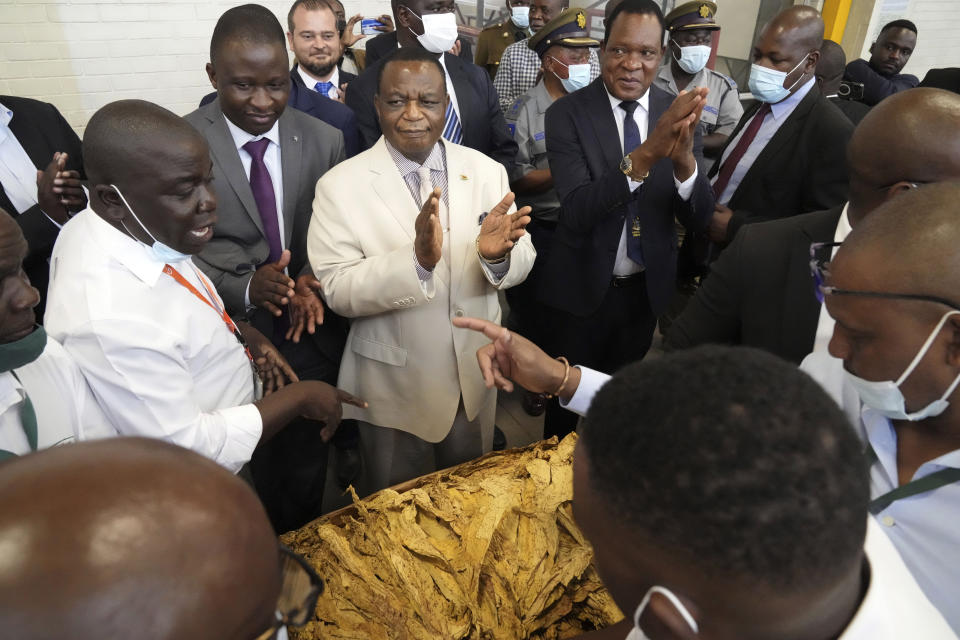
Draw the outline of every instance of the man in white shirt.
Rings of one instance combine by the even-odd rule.
[[[265,337],[251,327],[233,322],[209,279],[196,268],[191,257],[203,249],[212,236],[217,217],[209,148],[202,136],[181,118],[151,103],[130,100],[110,103],[91,118],[84,135],[85,169],[91,185],[90,207],[76,216],[61,232],[52,257],[50,299],[45,318],[50,335],[60,341],[77,363],[118,434],[157,437],[194,450],[237,472],[261,441],[268,440],[294,418],[304,416],[325,422],[329,437],[339,421],[342,401],[359,402],[320,381],[297,382],[289,366]],[[262,397],[257,390],[262,381],[270,393]]]
[[[286,624],[302,624],[312,612],[324,585],[302,558],[279,545],[264,510],[248,485],[205,458],[176,446],[145,438],[119,438],[50,449],[0,466],[0,537],[7,560],[0,564],[0,624],[4,637],[19,640],[134,638],[138,640],[287,640]]]
[[[0,460],[26,454],[32,451],[84,438],[87,433],[95,433],[106,426],[106,418],[100,410],[82,374],[71,358],[56,341],[46,335],[44,328],[36,325],[34,309],[40,298],[39,292],[31,284],[22,268],[28,249],[23,233],[12,217],[0,208]]]
[[[699,632],[712,637],[871,640],[913,637],[947,639],[957,637],[921,591],[883,531],[868,516],[869,484],[861,456],[861,445],[843,415],[815,383],[787,363],[757,349],[703,346],[630,365],[612,377],[559,364],[560,378],[537,377],[549,370],[549,358],[520,336],[475,319],[454,319],[454,325],[481,329],[496,341],[477,353],[488,384],[510,388],[509,376],[531,389],[554,391],[568,399],[580,392],[578,411],[589,405],[574,462],[574,517],[593,547],[599,575],[628,619],[585,639],[694,638]],[[690,389],[710,389],[691,400]],[[599,390],[591,382],[608,382]]]
[[[801,367],[829,391],[851,418],[864,443],[871,471],[872,513],[882,525],[929,598],[941,610],[956,631],[960,631],[960,609],[956,606],[960,585],[960,535],[954,525],[960,518],[960,401],[955,390],[960,373],[956,344],[960,341],[960,281],[956,247],[960,239],[955,217],[960,188],[957,181],[923,185],[878,208],[856,226],[829,264],[817,263],[825,307],[835,322],[828,353],[814,352]],[[887,99],[881,106],[907,92]]]

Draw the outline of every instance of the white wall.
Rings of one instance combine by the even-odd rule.
[[[960,66],[960,38],[956,38],[956,28],[954,20],[960,9],[960,3],[956,0],[877,0],[861,55],[864,59],[869,59],[868,47],[876,38],[883,25],[895,19],[904,18],[914,21],[918,30],[918,43],[915,51],[902,72],[917,76],[922,80],[927,71],[932,68]]]
[[[81,133],[90,116],[102,105],[118,99],[139,98],[153,101],[182,115],[194,110],[203,95],[211,90],[203,68],[208,60],[209,40],[215,23],[224,10],[244,2],[170,0],[0,0],[0,94],[34,98],[55,104],[73,127]],[[375,16],[389,11],[389,0],[343,0],[348,14],[360,12]],[[275,12],[286,30],[286,14],[292,0],[260,0]]]
[[[751,55],[755,28],[760,7],[760,0],[719,0],[716,21],[721,27],[718,49],[718,55],[739,60],[749,60]]]

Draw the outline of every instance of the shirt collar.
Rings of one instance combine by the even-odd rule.
[[[554,100],[547,89],[543,80],[541,79],[533,89],[534,94],[539,113],[545,113],[548,108],[553,104]]]
[[[617,98],[607,89],[604,83],[604,88],[608,96],[611,106],[615,114],[617,109],[624,100]],[[649,101],[650,89],[649,87],[642,97],[637,100],[641,109],[645,112],[649,112]]]
[[[783,100],[779,102],[771,104],[770,106],[773,117],[777,120],[790,114],[811,89],[815,83],[815,77],[811,77],[807,82],[802,85],[792,94]]]
[[[679,89],[674,78],[670,61],[668,60],[659,68],[658,77],[666,81],[670,89],[679,93]],[[705,67],[695,74],[694,74],[687,86],[694,87],[703,86],[702,77],[707,73],[707,68]]]
[[[302,65],[298,64],[296,65],[297,71],[307,88],[315,91],[315,87],[316,83],[322,81],[313,77],[304,69]],[[335,66],[333,69],[332,74],[328,81],[332,83],[334,87],[339,88],[339,68]]]
[[[864,405],[861,409],[861,419],[869,445],[877,456],[880,463],[887,471],[891,478],[897,478],[897,468],[896,464],[897,452],[897,437],[891,421],[880,413]],[[960,468],[960,449],[947,453],[921,464],[918,470],[930,465],[945,467]]]
[[[279,117],[270,130],[261,135],[253,135],[241,129],[233,123],[224,114],[224,119],[238,150],[242,149],[244,145],[251,141],[266,138],[278,146],[280,145],[279,128]]]
[[[90,220],[89,225],[98,245],[102,249],[146,284],[151,287],[155,285],[163,271],[165,263],[159,261],[154,257],[150,248],[117,229],[99,216],[93,209],[89,207],[75,217],[86,216]]]
[[[848,211],[849,203],[846,203],[844,206],[838,221],[837,227],[835,233],[834,242],[844,242],[846,238],[852,230],[852,228],[849,222]]]
[[[7,107],[0,102],[0,126],[7,127],[11,121],[13,116],[13,112]]]
[[[438,140],[423,164],[419,164],[403,155],[400,151],[393,147],[385,137],[384,139],[387,149],[390,155],[402,176],[406,176],[422,167],[438,171],[445,171],[446,169],[444,144],[442,139]]]

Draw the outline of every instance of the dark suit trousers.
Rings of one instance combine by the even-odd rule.
[[[552,356],[566,356],[571,365],[581,365],[611,374],[625,365],[642,359],[650,347],[657,319],[649,305],[644,274],[638,274],[623,286],[610,285],[599,307],[592,313],[582,318],[556,309],[550,309],[550,316],[545,319],[543,348]],[[548,403],[545,417],[544,438],[556,435],[561,438],[575,429],[578,416],[560,407],[555,398]]]

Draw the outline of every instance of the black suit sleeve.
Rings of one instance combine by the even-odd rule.
[[[505,166],[508,176],[513,173],[518,151],[518,146],[509,132],[499,101],[498,95],[488,73],[481,67],[475,65],[471,62],[469,67],[474,78],[474,84],[481,96],[485,96],[487,117],[489,121],[491,141],[488,156]]]
[[[578,127],[571,109],[561,100],[547,109],[545,120],[545,136],[548,159],[555,187],[561,202],[561,218],[564,225],[575,232],[583,234],[590,233],[594,227],[629,199],[630,193],[625,176],[617,169],[609,169],[599,176],[592,175],[587,162],[584,142],[581,138],[582,128]],[[595,153],[602,153],[598,148]]]
[[[673,204],[674,216],[689,232],[698,233],[705,231],[713,214],[715,200],[712,189],[704,172],[699,169],[703,162],[703,150],[702,137],[698,127],[695,133],[693,153],[697,163],[697,176],[690,198],[686,201],[682,200],[677,192],[674,192]],[[672,162],[665,165],[671,167],[672,172]]]
[[[743,266],[746,261],[743,255],[749,229],[738,234],[732,243],[712,265],[710,274],[679,316],[673,323],[664,337],[664,348],[669,351],[682,349],[710,343],[735,344],[740,343],[742,297],[743,287],[748,285],[743,276]]]
[[[348,85],[345,98],[346,105],[352,109],[355,115],[360,138],[360,143],[362,150],[370,149],[381,137],[381,130],[377,119],[373,102],[373,91],[368,89],[367,85],[370,78],[363,77],[372,70],[368,66],[368,71],[362,76]]]

